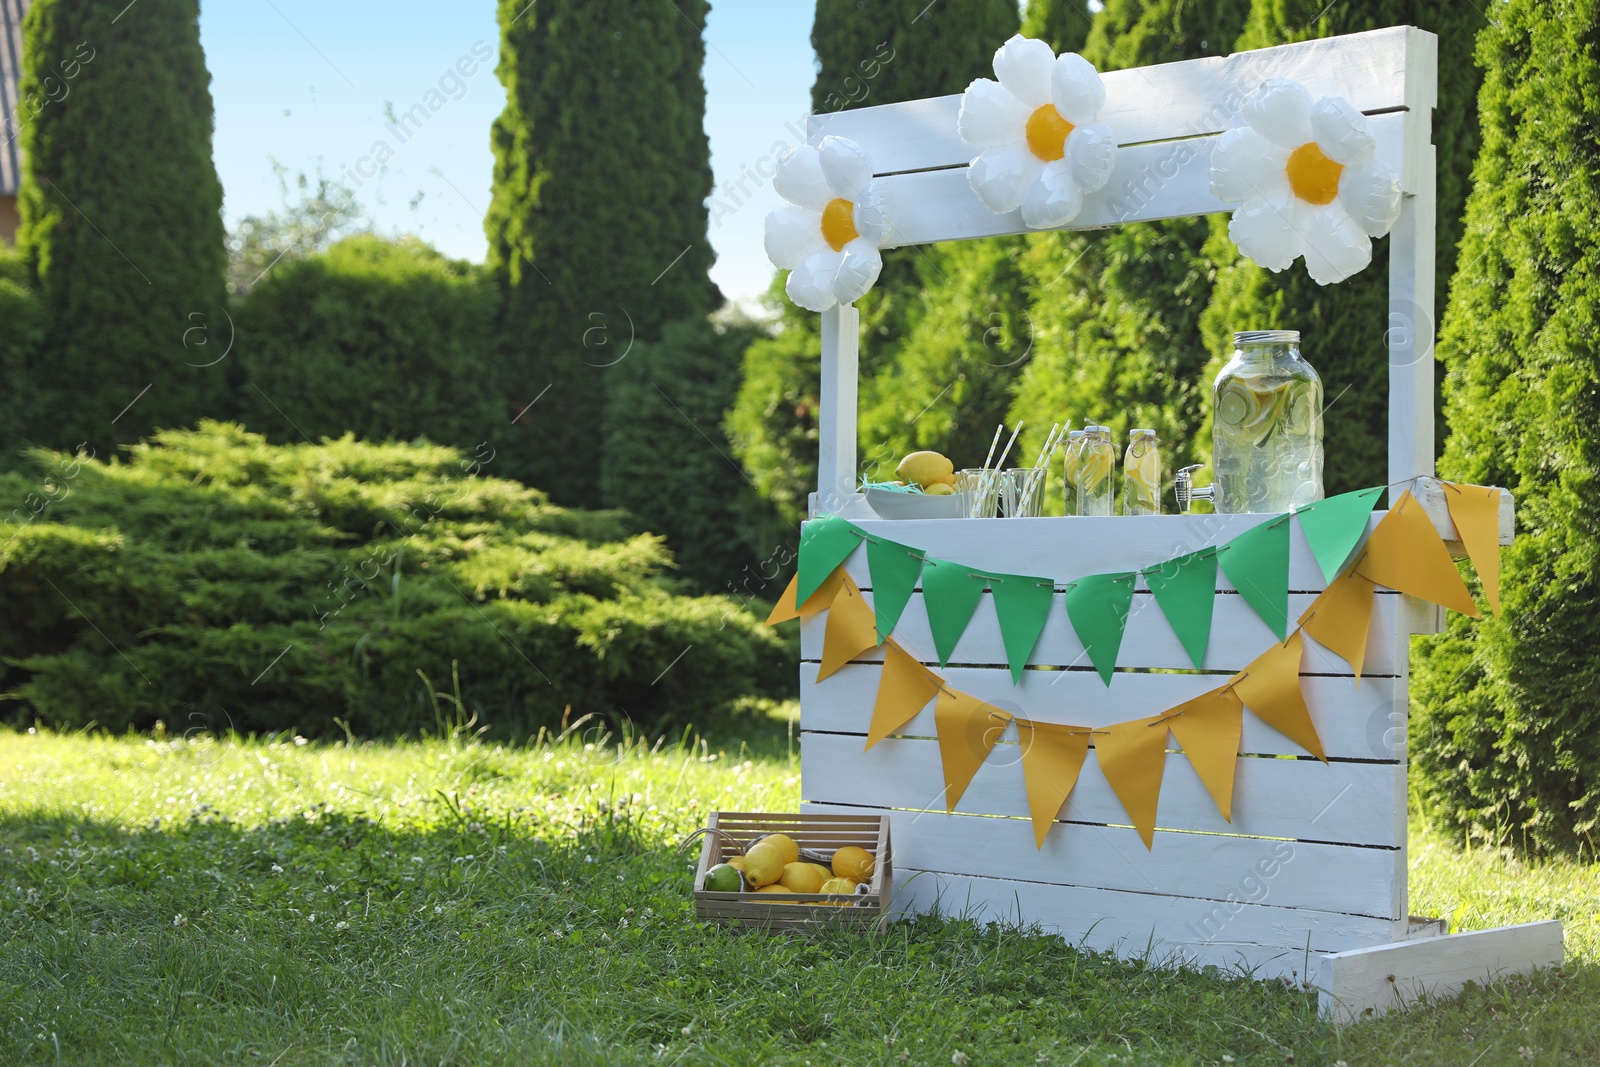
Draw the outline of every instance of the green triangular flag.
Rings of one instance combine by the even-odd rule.
[[[987,580],[987,575],[948,561],[930,558],[925,558],[922,574],[924,600],[940,666],[946,665],[975,610]]]
[[[1281,640],[1287,637],[1288,607],[1287,596],[1290,531],[1287,515],[1263,523],[1245,532],[1219,548],[1218,559],[1221,569],[1250,606]]]
[[[1022,575],[990,574],[990,586],[1006,652],[1015,684],[1020,684],[1023,670],[1047,619],[1054,592],[1054,583],[1048,579]]]
[[[1135,572],[1087,575],[1068,585],[1065,596],[1065,607],[1074,630],[1104,682],[1109,687],[1125,629],[1135,588]]]
[[[1385,487],[1379,486],[1334,496],[1296,510],[1295,514],[1326,581],[1331,582],[1340,571],[1364,533],[1370,515]]]
[[[796,604],[803,604],[831,573],[853,552],[860,542],[861,532],[847,521],[837,516],[825,515],[806,522],[801,535],[799,553],[796,599]]]
[[[1212,625],[1217,566],[1217,551],[1213,547],[1193,553],[1178,556],[1142,573],[1160,608],[1197,669],[1201,669]]]
[[[922,552],[890,541],[870,537],[867,541],[867,556],[872,588],[879,645],[892,632],[912,594],[923,565]]]

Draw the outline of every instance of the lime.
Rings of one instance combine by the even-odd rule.
[[[743,888],[743,878],[739,870],[726,863],[720,863],[710,868],[706,873],[704,881],[704,889],[709,892],[740,892]]]

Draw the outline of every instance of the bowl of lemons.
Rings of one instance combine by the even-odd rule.
[[[953,464],[948,458],[934,451],[917,451],[903,458],[896,469],[897,482],[869,484],[863,489],[867,502],[874,512],[884,519],[929,519],[966,517],[968,504],[967,496],[955,488],[956,479]]]

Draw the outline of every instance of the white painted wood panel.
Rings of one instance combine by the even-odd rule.
[[[1414,40],[1433,35],[1401,26],[1357,34],[1200,59],[1102,73],[1108,96],[1101,116],[1121,145],[1217,133],[1237,124],[1238,107],[1268,77],[1286,77],[1304,83],[1314,96],[1341,95],[1364,113],[1417,105],[1417,90],[1407,84],[1408,66],[1423,58]],[[954,95],[811,116],[807,125],[811,144],[828,135],[844,136],[868,147],[876,170],[884,174],[964,164],[977,152],[959,137],[956,124],[961,97]]]
[[[1153,674],[1119,674],[1109,690],[1093,672],[1026,672],[1021,686],[1014,686],[1008,671],[949,667],[938,672],[948,686],[979,698],[1007,712],[1037,721],[1099,727],[1160,713],[1219,684],[1217,676]],[[1368,679],[1358,688],[1352,678],[1309,677],[1302,680],[1302,691],[1325,751],[1330,758],[1396,760],[1405,758],[1406,691],[1395,679]],[[819,665],[805,662],[800,669],[804,730],[864,735],[874,708],[881,671],[869,666],[848,666],[819,683],[815,680]],[[1302,748],[1250,713],[1245,714],[1240,750],[1255,754],[1304,755]],[[936,736],[932,702],[899,732],[906,737]]]
[[[818,495],[813,504],[813,512],[833,510],[856,489],[859,328],[859,311],[853,306],[836,306],[822,315],[821,358],[818,431]]]
[[[1119,148],[1108,184],[1085,197],[1080,214],[1064,230],[1088,230],[1132,222],[1192,216],[1232,210],[1239,205],[1220,200],[1210,192],[1210,156],[1216,134],[1204,137]],[[882,247],[898,247],[947,240],[969,239],[1030,232],[1019,211],[997,214],[984,205],[970,187],[965,166],[978,151],[971,148],[959,167],[891,175],[878,179],[892,231]],[[1408,113],[1396,112],[1372,117],[1377,157],[1400,175],[1404,167],[1405,125]]]
[[[1553,920],[1436,937],[1401,941],[1373,947],[1343,951],[1323,957],[1316,975],[1320,1013],[1336,1023],[1353,1022],[1411,1004],[1424,997],[1443,998],[1457,994],[1469,980],[1484,984],[1540,968],[1559,966],[1564,960],[1563,931],[1561,922]]]
[[[1266,651],[1278,638],[1237,594],[1218,594],[1215,598],[1213,627],[1204,663],[1207,670],[1237,671]],[[1135,593],[1117,663],[1120,668],[1193,669],[1191,661],[1150,593]],[[984,594],[949,663],[967,665],[1003,665],[1007,662],[991,594]],[[1057,593],[1030,662],[1039,665],[1089,668],[1091,664],[1066,614],[1063,595]],[[1401,597],[1388,592],[1375,595],[1365,674],[1373,677],[1394,673],[1398,646],[1387,637],[1396,629]],[[913,596],[892,633],[893,638],[912,655],[939,671],[923,594]],[[1307,639],[1301,669],[1306,674],[1351,674],[1351,668],[1337,655]],[[805,660],[820,660],[825,636],[826,613],[801,621],[802,655]],[[1313,598],[1310,594],[1290,595],[1290,627]],[[863,662],[882,661],[882,648],[871,649],[858,658]],[[1111,686],[1115,690],[1121,683],[1120,673]]]
[[[1397,889],[1407,876],[1401,850],[1199,834],[1158,833],[1153,851],[1129,850],[1105,828],[1077,826],[1049,834],[1042,849],[1036,847],[1030,820],[994,819],[957,814],[892,812],[895,868],[1020,880],[1142,893],[1156,893],[1215,902],[1284,904],[1315,910],[1399,920]],[[859,809],[867,814],[883,814],[882,809]]]
[[[1061,935],[1071,944],[1167,966],[1208,966],[1253,973],[1256,978],[1287,977],[1302,980],[1317,969],[1320,954],[1388,942],[1397,935],[1395,921],[1263,904],[1224,904],[1176,897],[927,872],[897,866],[893,910],[897,915],[939,909],[943,914],[1030,927]]]
[[[1232,823],[1224,820],[1185,755],[1168,752],[1155,825],[1163,829],[1391,847],[1404,843],[1404,822],[1397,827],[1393,814],[1395,790],[1404,786],[1403,763],[1357,763],[1242,757],[1237,764]],[[930,739],[889,739],[863,753],[863,736],[804,731],[801,738],[802,798],[805,802],[940,811],[946,808],[938,743]],[[1005,733],[1010,740],[995,747],[959,801],[959,812],[977,815],[1026,816],[1029,810],[1014,726]],[[1145,849],[1091,753],[1060,817],[1067,821],[1123,828],[1107,832],[1128,851]],[[1080,827],[1066,827],[1065,833],[1082,832]]]

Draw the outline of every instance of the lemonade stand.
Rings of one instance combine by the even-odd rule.
[[[894,832],[895,911],[931,909],[1037,927],[1093,950],[1316,985],[1325,1013],[1339,1020],[1562,958],[1558,922],[1454,935],[1407,909],[1407,730],[1409,637],[1435,631],[1444,609],[1476,611],[1451,557],[1470,557],[1489,593],[1513,525],[1509,493],[1434,480],[1433,372],[1435,36],[1401,27],[1109,74],[1016,37],[996,53],[996,79],[957,95],[813,116],[809,139],[776,182],[788,202],[768,223],[768,252],[790,273],[790,297],[823,315],[819,482],[802,535],[799,574],[772,621],[800,620],[803,812],[887,816]],[[1389,380],[1389,484],[1288,513],[895,521],[881,518],[857,489],[857,299],[877,277],[878,249],[1052,229],[1085,229],[1227,211],[1240,248],[1273,269],[1305,269],[1329,284],[1365,267],[1371,238],[1388,231],[1391,316]],[[1343,219],[1304,207],[1343,198]],[[1272,131],[1301,143],[1271,155]],[[1300,203],[1267,196],[1285,179]],[[1302,213],[1280,226],[1285,203]]]

